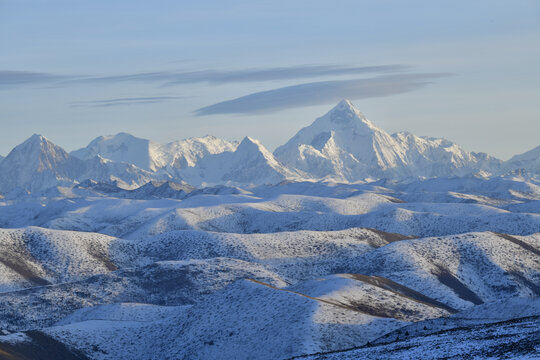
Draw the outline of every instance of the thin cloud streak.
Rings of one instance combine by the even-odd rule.
[[[73,79],[73,77],[64,75],[59,75],[47,73],[24,71],[0,70],[0,88],[5,88],[9,87],[25,85],[44,84],[49,84],[66,80]]]
[[[204,107],[195,111],[195,115],[200,116],[220,114],[246,114],[269,113],[292,108],[335,103],[344,98],[357,99],[389,96],[416,90],[430,84],[435,79],[453,74],[443,73],[430,73],[426,74],[407,74],[387,75],[364,79],[329,81],[307,83],[259,92]]]
[[[73,102],[69,104],[73,107],[106,107],[117,106],[130,105],[149,104],[160,103],[169,101],[174,100],[184,99],[186,97],[176,96],[156,96],[154,97],[142,97],[120,98],[100,100]]]
[[[371,73],[387,73],[400,72],[408,70],[410,66],[399,64],[387,65],[355,67],[349,67],[326,65],[306,65],[287,67],[283,67],[264,69],[248,69],[236,71],[219,71],[211,70],[180,74],[177,79],[168,82],[169,85],[192,82],[206,82],[218,84],[240,82],[251,82],[281,80],[327,76],[349,75]]]
[[[151,82],[160,83],[164,86],[198,83],[223,84],[228,83],[238,83],[293,79],[319,77],[324,76],[331,76],[348,75],[370,73],[389,73],[407,71],[411,66],[400,64],[393,64],[391,65],[365,66],[359,67],[350,67],[331,65],[304,65],[285,67],[254,69],[230,70],[205,70],[190,72],[154,72],[104,77],[91,77],[83,79],[74,80],[74,82],[97,83],[145,82]]]
[[[169,86],[198,83],[220,84],[233,83],[260,82],[268,81],[319,77],[328,76],[353,75],[371,73],[390,73],[403,72],[409,70],[411,66],[400,64],[391,64],[389,65],[363,66],[324,65],[301,65],[285,67],[267,68],[258,68],[234,70],[217,70],[213,69],[187,72],[164,71],[108,76],[64,75],[37,72],[23,71],[0,70],[0,88],[5,88],[24,85],[39,85],[44,84],[58,86],[83,85],[98,85],[116,84],[129,82],[148,83],[153,83],[163,86]]]

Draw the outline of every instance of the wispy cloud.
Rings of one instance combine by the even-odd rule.
[[[370,74],[379,74],[374,77],[349,80],[338,80],[309,82],[251,94],[201,108],[195,111],[195,115],[268,113],[286,109],[313,105],[333,103],[343,98],[359,99],[373,97],[382,97],[412,91],[425,86],[439,77],[449,75],[440,73],[418,74],[408,72],[411,66],[400,64],[361,66],[327,65],[301,65],[285,67],[257,68],[234,70],[206,70],[187,72],[152,72],[110,76],[63,75],[40,72],[0,70],[0,90],[18,86],[31,86],[112,85],[126,83],[146,83],[161,86],[169,86],[198,83],[216,84],[262,82],[277,80],[312,79],[322,79],[330,77],[355,76]],[[181,99],[183,97],[171,96],[149,96],[147,97],[130,97],[74,102],[69,104],[74,107],[107,107],[143,104],[152,104]]]
[[[195,114],[199,116],[218,114],[238,114],[269,113],[291,108],[334,103],[344,98],[357,99],[389,96],[412,91],[423,87],[441,77],[451,75],[446,73],[429,73],[427,74],[405,74],[387,75],[362,79],[312,82],[265,91],[255,93],[234,99],[218,103],[196,110]]]
[[[37,72],[23,71],[0,70],[0,88],[4,88],[23,85],[40,84],[49,84],[57,82],[64,81],[68,80],[73,78],[71,76]]]
[[[89,82],[108,83],[131,82],[151,82],[160,83],[166,86],[196,83],[211,83],[215,84],[234,83],[267,81],[288,79],[309,78],[325,76],[330,76],[371,73],[389,73],[409,70],[410,66],[399,64],[393,64],[391,65],[367,66],[355,66],[351,67],[335,65],[303,65],[284,67],[232,70],[205,70],[189,72],[153,72],[103,77],[96,77],[74,80],[76,82]]]
[[[266,81],[321,77],[326,76],[354,75],[372,73],[393,73],[407,71],[411,66],[400,64],[391,64],[389,65],[363,66],[324,65],[301,65],[285,67],[263,68],[253,68],[233,70],[221,70],[211,69],[196,71],[165,71],[125,74],[120,75],[108,76],[63,75],[37,72],[0,70],[0,88],[24,85],[39,85],[44,84],[58,86],[101,84],[100,85],[127,83],[152,83],[162,86],[169,86],[185,84],[201,83],[220,84],[231,83],[262,82]]]
[[[120,98],[100,100],[74,102],[70,103],[71,106],[76,107],[107,107],[128,105],[149,104],[165,102],[174,100],[182,99],[186,97],[174,96],[155,96],[151,97],[136,97]]]

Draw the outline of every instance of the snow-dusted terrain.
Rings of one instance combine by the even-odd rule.
[[[68,153],[42,136],[34,135],[0,161],[0,359],[285,359],[298,356],[311,359],[514,358],[540,358],[540,154],[537,148],[504,162],[485,154],[471,153],[449,141],[399,133],[391,135],[378,128],[347,101],[343,101],[272,153],[254,138],[246,137],[237,144],[210,136],[160,144],[123,133],[96,138],[87,147]]]

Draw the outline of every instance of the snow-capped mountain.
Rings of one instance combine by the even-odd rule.
[[[171,142],[160,146],[160,155],[157,160],[161,167],[169,165],[176,169],[195,166],[199,160],[209,155],[219,154],[225,152],[231,152],[237,149],[238,143],[235,141],[232,142],[209,135],[198,138],[190,138]]]
[[[392,136],[404,150],[406,157],[406,164],[409,176],[416,177],[425,177],[430,178],[444,176],[462,176],[482,171],[490,173],[498,173],[501,168],[502,161],[483,153],[468,152],[456,144],[448,140],[440,138],[422,137],[417,136],[408,132],[399,132],[392,135]]]
[[[368,178],[385,178],[432,177],[452,175],[462,175],[480,170],[495,171],[500,167],[500,161],[485,154],[470,153],[448,140],[420,137],[404,132],[391,135],[376,126],[370,121],[347,100],[343,100],[323,117],[316,119],[314,123],[302,129],[284,145],[277,148],[274,154],[278,160],[288,166],[308,173],[319,179],[334,179],[340,181],[356,181]]]
[[[380,179],[398,181],[430,178],[476,176],[487,177],[509,173],[535,181],[535,174],[540,174],[540,146],[505,162],[483,153],[468,152],[453,142],[443,139],[417,136],[408,132],[399,132],[391,135],[379,128],[370,121],[347,100],[342,100],[336,107],[301,130],[285,144],[277,148],[273,154],[258,141],[246,136],[240,144],[210,136],[191,138],[162,144],[123,133],[95,138],[87,147],[68,153],[42,136],[35,135],[13,149],[6,158],[0,158],[0,192],[5,193],[16,189],[33,193],[61,186],[71,186],[89,179],[99,182],[112,182],[125,189],[133,189],[151,181],[170,181],[197,186],[204,185],[219,185],[276,184],[284,180],[299,181],[331,181],[353,183]]]
[[[157,144],[145,139],[138,138],[126,133],[119,133],[119,134],[108,136],[101,136],[95,139],[86,147],[71,152],[70,155],[85,160],[93,158],[98,155],[104,158],[119,162],[123,162],[132,164],[142,169],[149,171],[155,171],[158,167],[152,156]]]
[[[523,169],[531,173],[536,174],[540,174],[540,146],[539,146],[526,152],[518,155],[513,156],[512,158],[505,162],[504,167],[510,171],[516,169]]]
[[[114,182],[122,188],[128,189],[135,188],[154,180],[168,180],[172,178],[166,173],[156,173],[144,170],[132,164],[123,162],[116,162],[97,155],[82,162],[84,163],[81,171],[76,174],[75,180],[79,182],[91,179],[97,181],[105,181]]]
[[[274,153],[277,158],[286,165],[303,171],[312,175],[316,178],[328,178],[353,181],[363,179],[370,176],[379,178],[387,170],[405,165],[405,155],[403,151],[393,138],[385,132],[379,129],[368,120],[347,100],[343,100],[334,108],[323,117],[319,118],[311,125],[302,129],[284,145],[277,148]]]
[[[259,141],[246,136],[238,146],[235,151],[206,156],[193,167],[186,168],[179,173],[188,183],[198,185],[203,183],[210,184],[234,183],[249,184],[273,184],[288,179],[295,179],[299,178],[299,173],[290,170],[277,161],[273,154],[266,149]]]
[[[0,164],[0,191],[4,192],[19,188],[31,191],[39,190],[54,186],[71,184],[76,175],[83,167],[83,162],[78,159],[71,158],[68,153],[61,148],[53,143],[43,136],[35,134],[20,145],[16,146]]]
[[[98,181],[112,181],[125,188],[131,188],[140,186],[150,181],[161,179],[166,181],[169,177],[165,174],[159,174],[143,170],[132,164],[115,162],[98,156],[94,156],[84,160],[69,155],[66,151],[43,136],[35,134],[24,142],[14,148],[0,164],[0,191],[7,192],[19,189],[25,192],[35,193],[59,186],[72,186],[81,181],[90,179]]]
[[[149,140],[136,137],[126,133],[119,133],[115,135],[101,136],[93,140],[87,147],[71,152],[71,155],[83,159],[88,159],[98,155],[104,158],[119,162],[129,163],[148,171],[156,171],[167,166],[177,169],[195,165],[200,159],[210,154],[217,154],[226,151],[234,151],[237,145],[236,143],[228,141],[211,136],[207,136],[200,138],[191,138],[172,142],[165,144],[160,144]]]

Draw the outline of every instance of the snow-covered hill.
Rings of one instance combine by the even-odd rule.
[[[439,239],[400,240],[345,260],[343,266],[377,275],[364,275],[357,273],[331,275],[336,269],[327,268],[328,275],[311,274],[311,279],[298,281],[291,285],[281,279],[280,273],[292,273],[303,267],[308,254],[298,256],[284,269],[274,263],[217,258],[202,260],[168,260],[93,276],[85,280],[0,294],[0,304],[5,304],[1,324],[10,331],[38,328],[50,337],[94,359],[133,357],[144,359],[173,358],[208,358],[271,359],[345,349],[379,341],[387,333],[396,334],[400,327],[402,336],[430,336],[421,326],[446,331],[453,324],[464,332],[463,324],[474,329],[494,322],[538,314],[539,309],[533,299],[529,300],[540,273],[538,261],[538,237],[519,237],[512,241],[498,235],[486,234],[469,234],[465,236]],[[519,309],[505,306],[509,310],[498,316],[501,299],[510,299]],[[486,304],[475,312],[470,298],[475,296]],[[191,256],[195,253],[183,254],[180,247],[164,255]],[[457,323],[449,317],[458,309],[470,309],[465,313],[455,315]],[[26,303],[41,304],[31,309],[23,308]],[[217,255],[225,248],[213,245]],[[343,259],[335,258],[335,264],[343,263]],[[24,333],[8,337],[25,337]],[[461,263],[462,270],[453,267]],[[409,324],[420,321],[414,328]],[[286,251],[280,256],[292,255]]]
[[[457,359],[475,358],[480,359],[512,359],[521,360],[538,359],[540,355],[538,348],[538,324],[540,316],[536,315],[499,322],[457,327],[432,334],[415,336],[408,336],[404,339],[387,344],[375,345],[371,344],[346,351],[338,351],[299,357],[296,359],[317,360],[349,360],[364,359],[369,360],[388,359],[392,360],[418,358],[431,360],[452,358]],[[402,330],[403,335],[407,335],[406,330]]]
[[[96,233],[51,230],[33,227],[21,229],[0,229],[0,291],[11,291],[17,289],[62,282],[79,280],[95,274],[105,273],[133,263],[136,256],[136,249],[127,241]]]
[[[233,233],[271,233],[302,230],[340,230],[356,227],[374,228],[388,232],[420,237],[445,235],[476,231],[490,231],[524,235],[540,232],[540,197],[532,183],[493,180],[469,182],[469,193],[461,193],[460,197],[450,195],[461,182],[448,181],[411,183],[405,187],[406,192],[402,193],[399,183],[396,189],[363,185],[343,185],[301,183],[294,185],[287,183],[277,186],[263,186],[244,191],[232,188],[211,188],[211,192],[193,191],[186,195],[184,191],[174,192],[178,197],[162,199],[151,196],[135,196],[138,191],[118,193],[110,193],[106,196],[81,197],[55,198],[14,202],[0,208],[0,226],[7,227],[39,226],[57,229],[98,232],[112,236],[133,239],[143,239],[166,232],[178,230],[196,230]],[[476,200],[474,193],[494,189],[511,197],[511,202],[505,201],[492,203]],[[502,186],[524,190],[514,193],[502,190]],[[465,194],[470,197],[471,201],[464,201]],[[432,186],[439,186],[436,192]]]
[[[464,328],[479,325],[483,325],[508,321],[514,319],[537,316],[540,312],[540,297],[521,297],[501,300],[476,306],[459,312],[449,317],[437,318],[415,322],[400,329],[386,334],[373,342],[373,344],[388,344],[404,339],[429,335],[457,328]]]
[[[77,310],[102,304],[124,303],[125,302],[150,304],[164,306],[183,306],[203,302],[206,297],[241,279],[250,278],[280,287],[287,285],[275,274],[258,264],[234,259],[222,258],[213,258],[205,260],[168,261],[149,263],[143,261],[137,266],[90,276],[82,280],[53,284],[49,286],[37,286],[23,290],[0,292],[1,315],[0,320],[0,327],[11,331],[32,329],[51,326]],[[28,308],[26,304],[37,304],[32,308]]]

